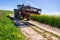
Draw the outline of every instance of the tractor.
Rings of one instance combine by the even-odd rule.
[[[30,20],[30,15],[32,14],[36,14],[40,15],[42,10],[37,8],[31,7],[29,6],[31,5],[26,6],[23,4],[21,5],[17,5],[17,9],[14,9],[14,17],[20,20],[24,20],[22,19],[26,18],[26,20]]]

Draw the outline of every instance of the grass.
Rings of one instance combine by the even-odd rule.
[[[60,16],[56,16],[44,15],[36,15],[32,14],[31,17],[32,20],[35,20],[42,23],[50,25],[53,27],[53,26],[59,28],[60,28]]]
[[[21,30],[20,30],[14,25],[12,20],[9,20],[11,19],[7,17],[10,13],[14,13],[11,11],[0,10],[0,40],[25,40],[25,36],[22,34]]]

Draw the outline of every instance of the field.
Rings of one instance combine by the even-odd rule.
[[[42,23],[50,25],[50,26],[60,28],[60,16],[56,16],[46,15],[36,15],[32,14],[31,17],[31,19]]]
[[[14,12],[11,11],[6,11],[6,10],[0,10],[0,40],[25,40],[27,38],[22,34],[22,31],[20,30],[21,28],[20,29],[17,26],[15,26],[13,20],[10,19],[8,16],[9,16],[9,14],[13,14]],[[31,19],[48,25],[51,25],[52,27],[57,27],[57,28],[60,28],[60,16],[50,16],[50,15],[35,15],[33,14],[31,15]],[[31,32],[34,33],[31,29],[33,29],[35,32],[40,33],[41,36],[40,28],[39,27],[31,27],[31,29],[27,29],[27,27],[25,27],[26,28],[26,30],[23,29],[24,31],[31,30],[31,32],[28,32],[28,34],[29,34],[33,36],[31,33]],[[48,33],[45,30],[42,30],[45,31],[47,34],[50,34],[49,32]],[[46,34],[44,32],[42,34]],[[54,37],[59,38],[55,36]],[[37,35],[36,33],[35,35]],[[53,34],[51,34],[52,36]],[[45,37],[45,36],[42,36]],[[30,27],[29,28],[30,28]],[[33,37],[32,38],[33,38]]]
[[[14,13],[11,11],[0,10],[0,40],[25,40],[25,36],[22,34],[21,30],[20,30],[14,25],[13,21],[9,18],[8,17],[9,14]]]

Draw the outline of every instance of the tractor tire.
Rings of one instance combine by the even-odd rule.
[[[28,18],[27,16],[27,20],[28,22],[31,18],[31,15],[30,14]]]

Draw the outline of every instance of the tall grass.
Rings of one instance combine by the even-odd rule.
[[[13,23],[12,20],[9,20],[11,19],[7,17],[9,13],[13,13],[14,12],[6,11],[0,11],[0,40],[25,40],[25,38],[23,34],[21,33],[21,29],[20,31]]]
[[[38,21],[42,23],[48,24],[52,26],[60,28],[60,16],[56,16],[44,15],[36,15],[32,14],[31,17],[32,20],[34,20]]]

